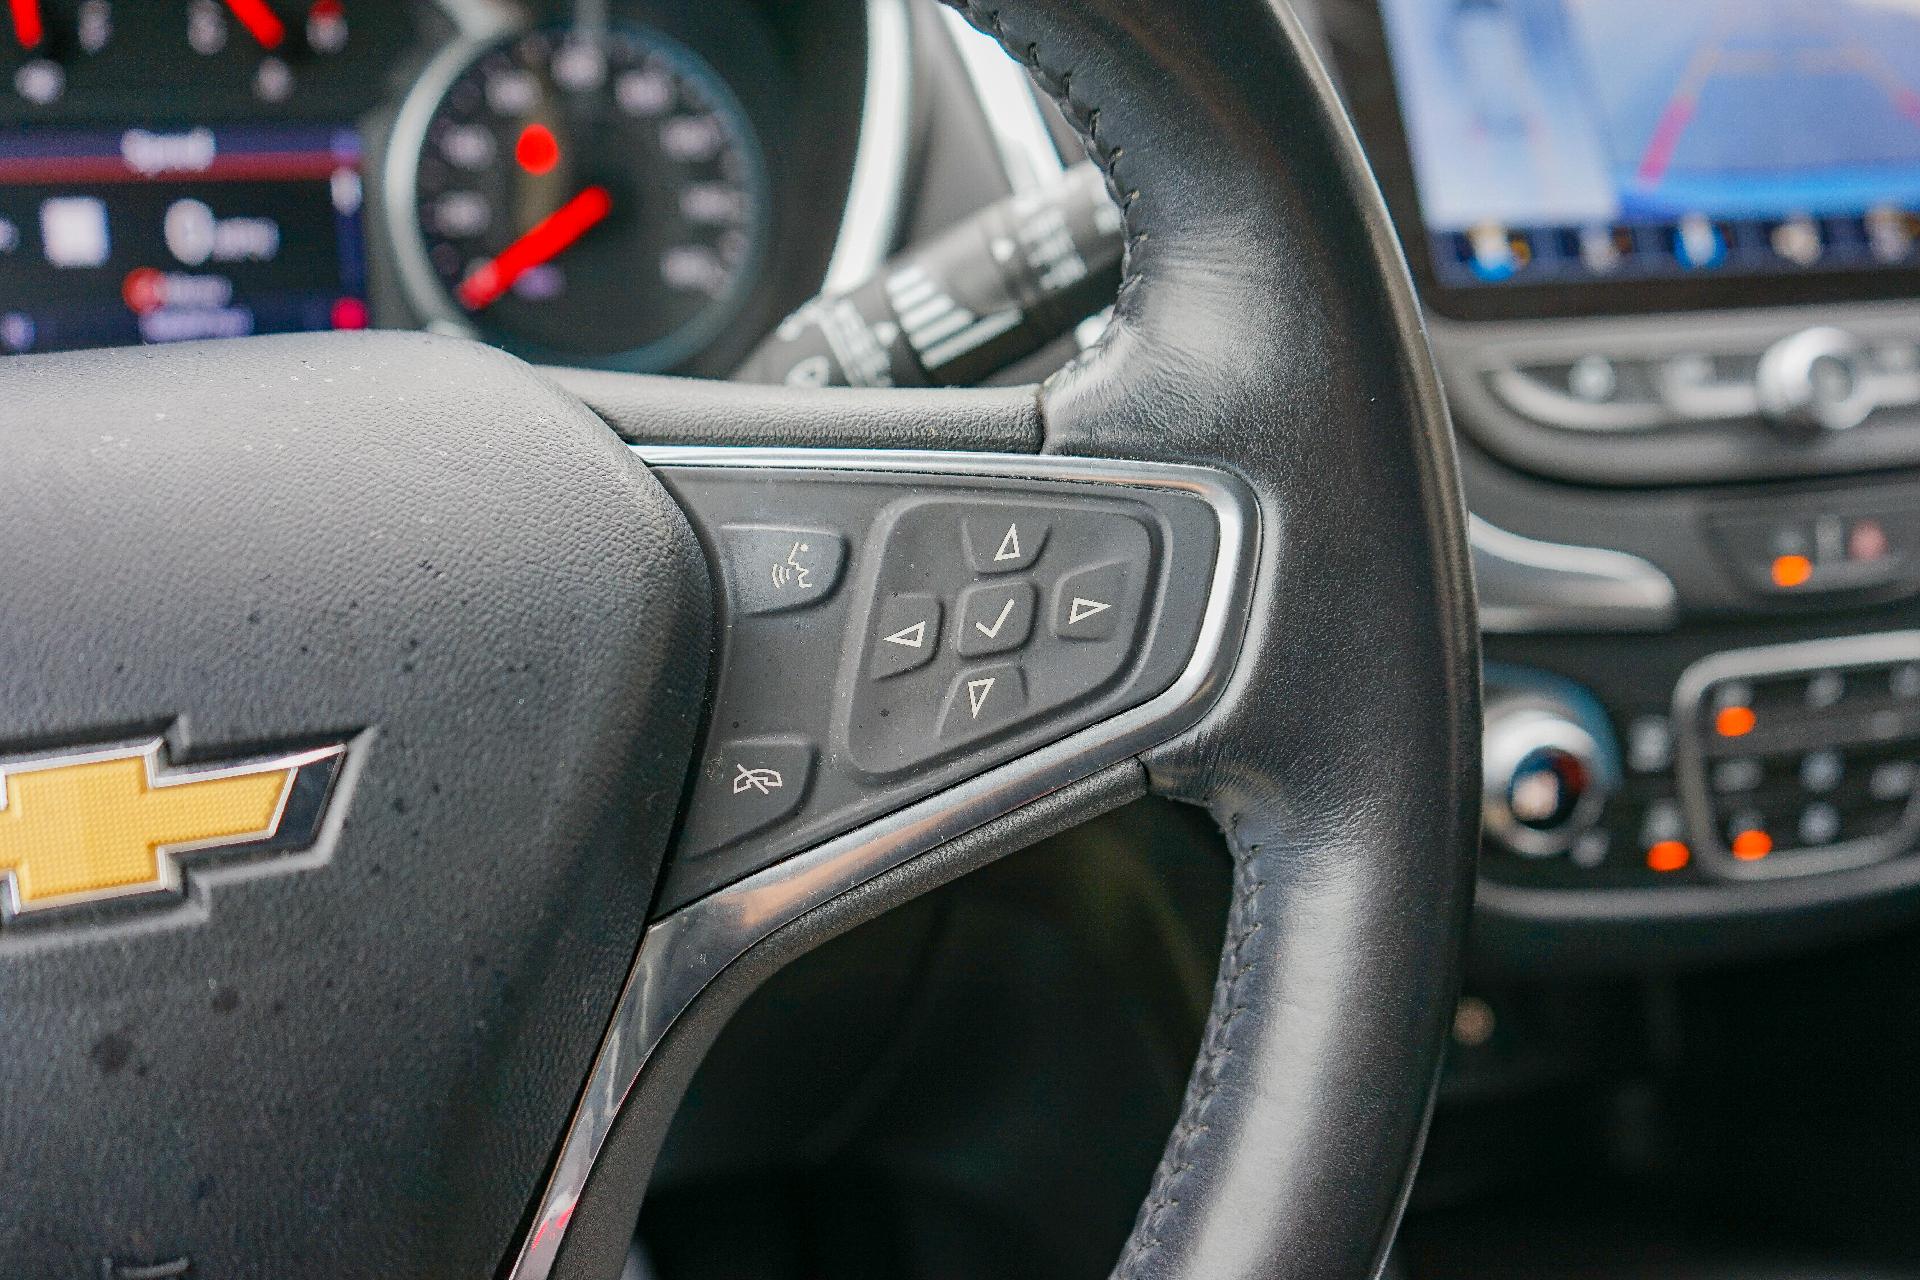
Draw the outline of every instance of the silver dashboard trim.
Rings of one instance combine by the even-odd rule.
[[[1628,433],[1656,430],[1673,425],[1667,408],[1659,402],[1590,403],[1552,388],[1512,365],[1498,365],[1484,371],[1489,388],[1511,409],[1529,419],[1561,429],[1588,432]]]
[[[807,912],[1003,814],[1133,756],[1195,724],[1213,702],[1237,656],[1258,565],[1259,513],[1253,496],[1241,482],[1221,472],[1190,466],[1057,456],[915,451],[634,446],[634,453],[652,467],[739,467],[1066,480],[1183,491],[1207,503],[1215,515],[1219,540],[1210,589],[1193,655],[1169,689],[1144,703],[723,888],[655,922],[647,929],[509,1280],[547,1280],[582,1192],[615,1121],[651,1055],[675,1021],[714,979],[760,941]]]
[[[907,0],[867,0],[865,8],[867,58],[863,104],[847,202],[820,290],[826,294],[850,291],[877,274],[891,252],[897,233],[910,147],[913,47]]]
[[[1671,579],[1653,563],[1625,552],[1541,541],[1510,532],[1472,515],[1469,531],[1482,632],[1504,634],[1551,632],[1648,632],[1672,629],[1678,618],[1677,592]]]
[[[996,40],[972,26],[957,9],[943,4],[938,8],[982,113],[1012,193],[1019,196],[1044,188],[1064,174],[1067,169],[1035,95],[1032,80]]]

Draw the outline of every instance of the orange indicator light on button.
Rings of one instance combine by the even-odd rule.
[[[1769,855],[1773,849],[1773,840],[1764,830],[1750,829],[1738,833],[1732,841],[1731,850],[1735,858],[1745,861],[1757,861]]]
[[[1776,557],[1771,564],[1771,579],[1778,588],[1789,589],[1801,586],[1809,581],[1813,573],[1813,565],[1810,559],[1804,555],[1788,554]]]
[[[1690,862],[1690,849],[1683,841],[1671,839],[1656,842],[1647,849],[1646,858],[1648,867],[1655,872],[1672,872],[1685,868]]]
[[[1715,729],[1720,736],[1730,738],[1741,737],[1751,732],[1756,724],[1756,716],[1751,708],[1744,706],[1730,706],[1721,709],[1715,716]]]

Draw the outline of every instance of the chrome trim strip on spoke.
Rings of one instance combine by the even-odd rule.
[[[1167,740],[1200,720],[1230,672],[1246,618],[1256,566],[1259,514],[1250,491],[1234,477],[1205,468],[1063,456],[907,451],[635,446],[635,453],[652,467],[728,467],[1057,480],[1181,491],[1206,502],[1215,515],[1219,540],[1213,575],[1193,655],[1172,686],[1149,701],[718,890],[651,924],[645,935],[509,1280],[547,1280],[585,1184],[627,1097],[661,1038],[711,981],[759,942],[811,910],[995,818]]]
[[[877,273],[892,251],[905,187],[911,127],[913,45],[907,0],[867,0],[865,11],[867,53],[864,98],[847,202],[820,291],[833,294],[857,288]]]
[[[1041,109],[1030,77],[993,38],[973,27],[957,9],[941,4],[940,10],[992,139],[1012,194],[1020,195],[1047,187],[1067,170]]]
[[[1677,622],[1677,594],[1672,580],[1655,565],[1637,556],[1608,549],[1550,543],[1511,533],[1475,516],[1470,518],[1470,536],[1482,632],[1508,634],[1548,632],[1645,632],[1671,629]]]

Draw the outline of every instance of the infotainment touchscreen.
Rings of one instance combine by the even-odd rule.
[[[1920,1],[1885,0],[1378,0],[1405,158],[1409,159],[1429,275],[1443,289],[1481,289],[1712,277],[1758,279],[1913,269],[1920,256]]]

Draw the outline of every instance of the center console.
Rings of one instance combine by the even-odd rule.
[[[1487,638],[1486,827],[1479,936],[1487,951],[1538,964],[1627,965],[1792,945],[1920,911],[1920,314],[1920,13],[1867,0],[1834,0],[1814,12],[1785,0],[1320,0],[1314,16],[1406,245],[1458,426]]]

